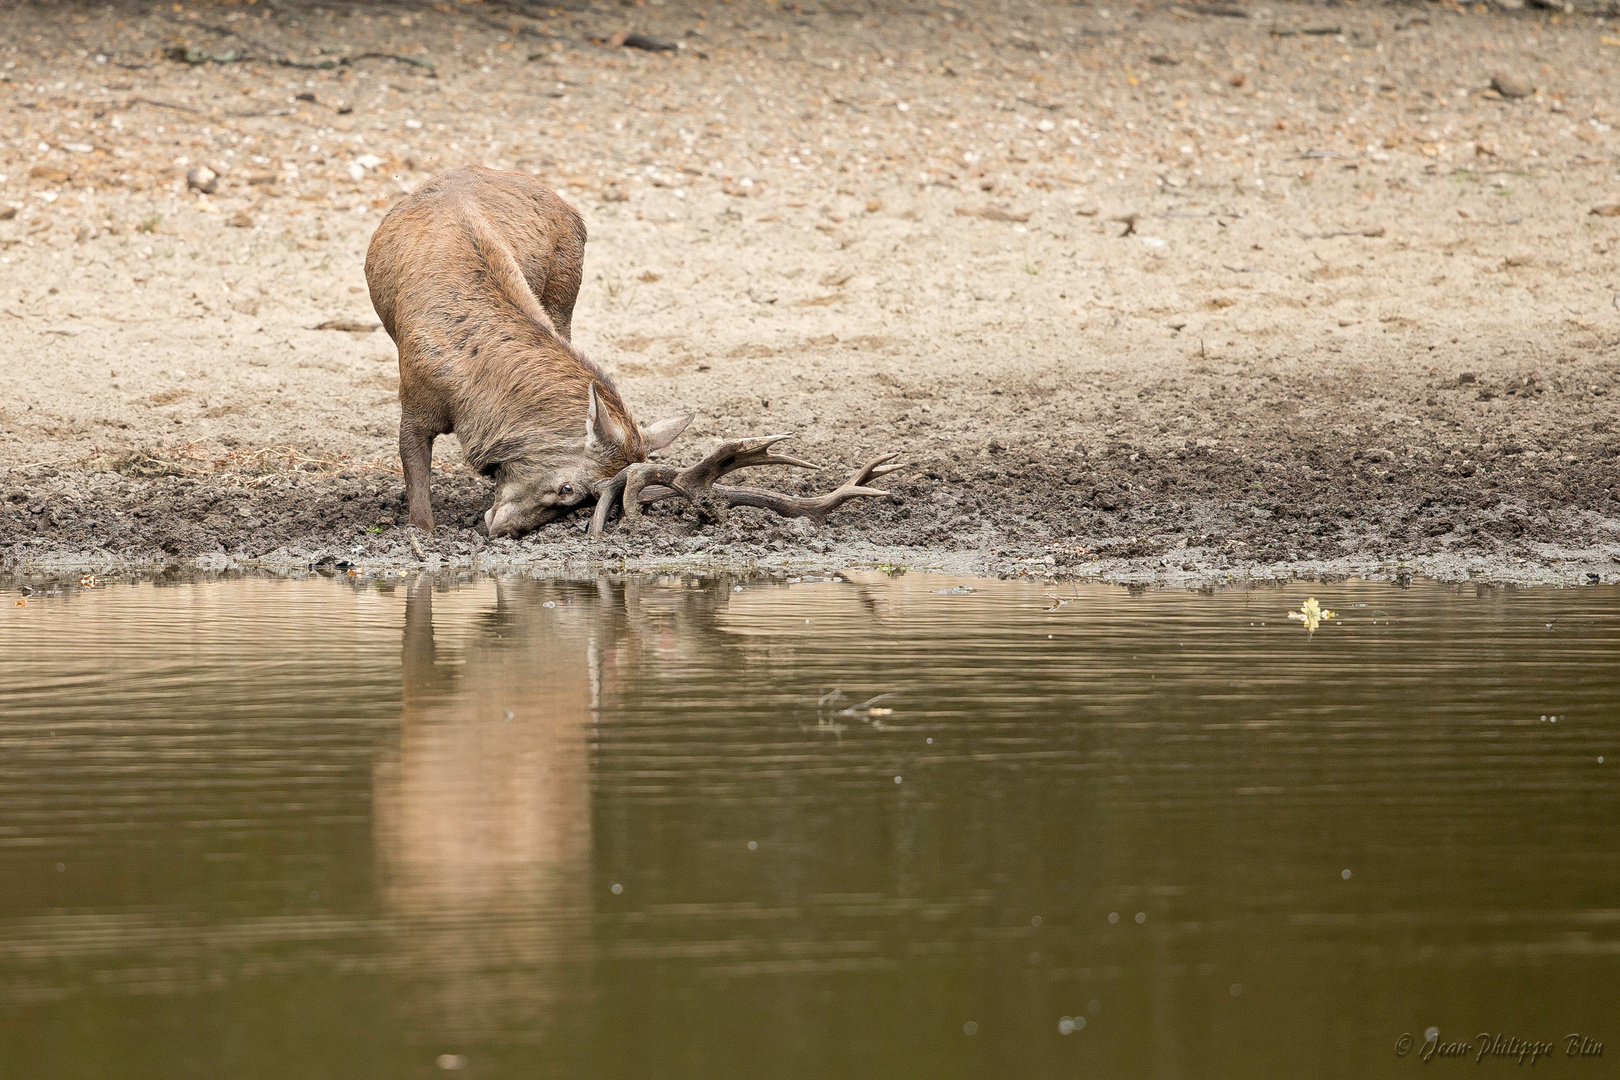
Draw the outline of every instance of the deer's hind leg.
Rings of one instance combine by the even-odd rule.
[[[543,235],[549,243],[541,246],[546,248],[540,275],[532,274],[529,269],[534,256],[527,253],[518,255],[531,284],[538,278],[544,283],[537,296],[563,340],[571,341],[571,317],[582,281],[586,230],[583,221],[571,207],[556,198],[555,205],[547,208]]]

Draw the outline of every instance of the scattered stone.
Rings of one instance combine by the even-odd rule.
[[[195,66],[210,63],[226,64],[235,62],[241,58],[235,50],[229,50],[219,53],[210,53],[194,47],[176,46],[167,50],[166,55],[169,59]]]
[[[670,51],[677,51],[679,47],[677,43],[631,31],[620,31],[605,40],[607,45],[614,47],[623,47],[655,52]]]
[[[1509,73],[1500,72],[1492,76],[1491,85],[1504,99],[1520,99],[1533,95],[1534,89],[1528,81]]]
[[[29,171],[30,178],[44,181],[50,183],[65,183],[71,178],[72,172],[60,165],[52,163],[40,163],[31,167]]]
[[[229,226],[240,228],[253,228],[254,222],[250,214],[245,210],[239,210],[228,218],[225,223]]]
[[[216,191],[218,184],[218,174],[208,166],[199,165],[191,168],[187,173],[186,179],[189,188],[194,189],[204,194],[212,194]]]

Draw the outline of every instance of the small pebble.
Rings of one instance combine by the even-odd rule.
[[[186,177],[188,186],[204,194],[212,194],[217,188],[218,176],[214,171],[206,166],[195,166],[189,170]]]
[[[1516,99],[1528,97],[1535,91],[1528,81],[1510,73],[1500,72],[1492,76],[1491,85],[1503,98]]]

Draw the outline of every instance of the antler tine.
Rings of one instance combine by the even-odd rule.
[[[623,515],[626,519],[640,517],[644,488],[650,483],[657,483],[669,488],[675,488],[682,473],[671,467],[647,463],[629,465],[622,473],[625,477],[623,496]],[[678,493],[686,495],[684,491],[677,489]]]
[[[601,535],[615,507],[619,502],[627,481],[628,466],[597,488],[598,500],[588,530],[588,535],[595,536]]]
[[[792,432],[729,441],[718,447],[698,463],[682,471],[673,487],[689,497],[710,486],[718,478],[740,469],[773,465],[782,465],[812,469],[820,469],[817,465],[795,457],[775,454],[772,450],[775,444],[792,437]]]
[[[905,463],[897,464],[887,464],[897,457],[899,453],[889,453],[869,461],[852,475],[847,483],[856,485],[863,484],[868,480],[894,472],[909,466]]]

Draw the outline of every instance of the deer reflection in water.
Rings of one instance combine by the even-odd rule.
[[[445,1033],[465,1038],[522,1032],[540,1035],[585,955],[591,925],[591,836],[587,748],[596,681],[596,609],[603,604],[594,586],[517,580],[496,582],[493,611],[486,587],[439,592],[439,625],[435,634],[433,581],[425,576],[414,583],[407,600],[402,654],[403,710],[398,753],[379,767],[376,788],[379,862],[391,924],[399,929],[403,966],[418,988],[410,1000],[432,1015],[421,1018]]]
[[[416,986],[409,998],[431,1030],[462,1038],[523,1035],[538,1040],[567,1004],[586,992],[593,907],[590,747],[603,698],[624,699],[641,667],[715,648],[714,618],[729,589],[723,581],[696,589],[691,582],[499,580],[471,587],[422,576],[407,595],[402,654],[402,719],[398,750],[379,765],[375,786],[378,859],[389,923],[399,933],[400,966]]]

